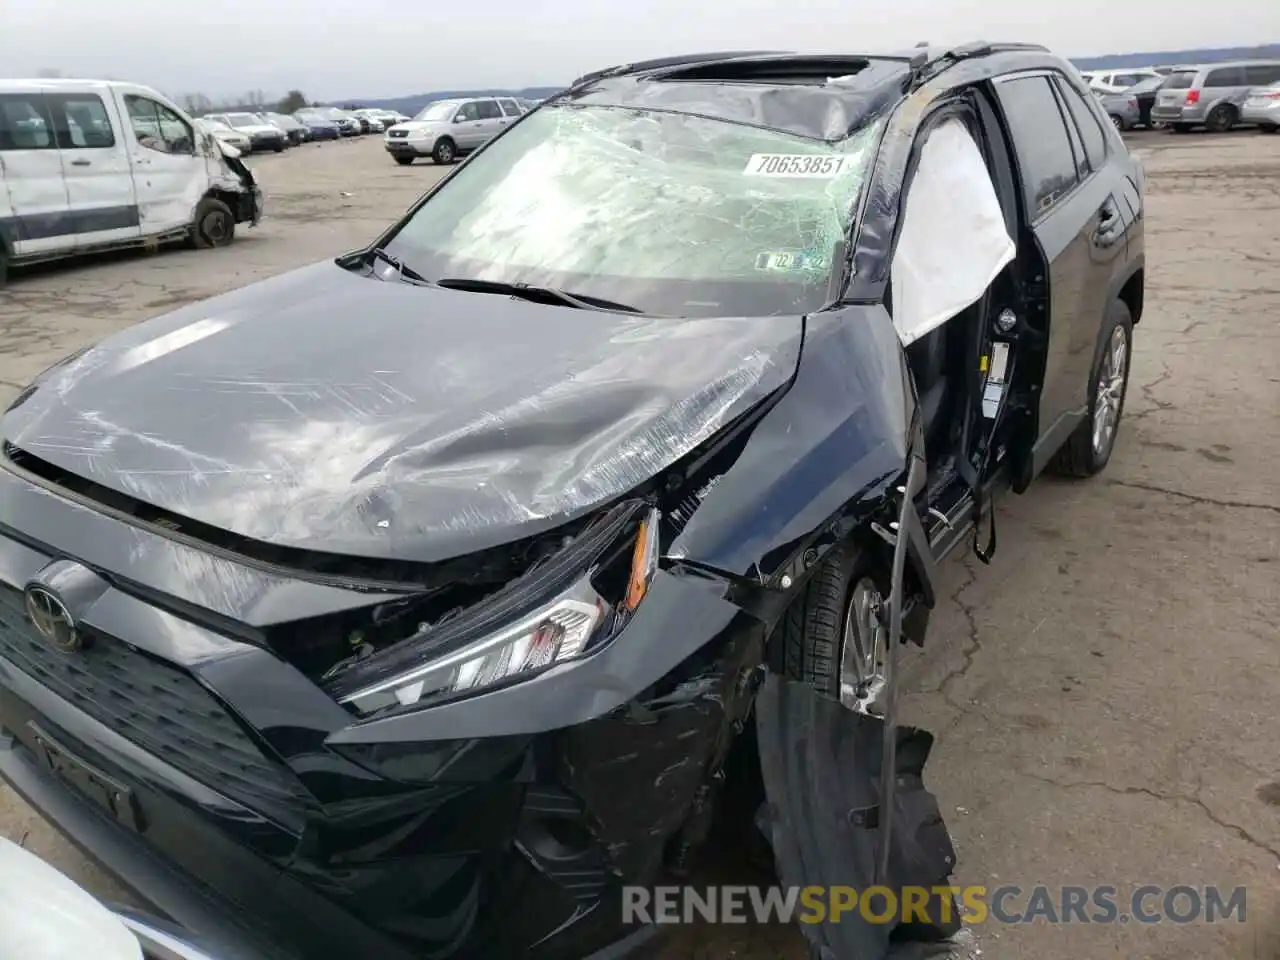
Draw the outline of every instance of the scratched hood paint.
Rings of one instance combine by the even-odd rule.
[[[800,318],[657,319],[534,304],[500,296],[418,287],[361,277],[324,262],[197,304],[126,330],[52,372],[3,421],[4,439],[44,461],[167,511],[275,545],[370,557],[427,561],[446,558],[537,533],[625,493],[664,468],[791,378],[799,355]]]

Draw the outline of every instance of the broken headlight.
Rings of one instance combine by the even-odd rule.
[[[427,700],[458,695],[525,679],[546,669],[586,655],[599,642],[617,632],[642,601],[658,565],[658,511],[646,504],[632,503],[616,509],[583,532],[569,547],[499,594],[478,605],[476,609],[434,629],[430,627],[345,671],[328,687],[338,700],[363,714],[416,705]]]

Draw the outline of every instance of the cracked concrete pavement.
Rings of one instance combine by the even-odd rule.
[[[949,562],[927,649],[909,654],[904,701],[907,719],[935,732],[938,740],[925,776],[938,795],[960,852],[958,883],[988,885],[1209,885],[1249,888],[1246,923],[976,926],[977,950],[988,960],[1078,960],[1083,957],[1280,959],[1280,748],[1275,737],[1280,700],[1280,486],[1270,468],[1280,457],[1280,138],[1244,133],[1223,137],[1134,136],[1148,174],[1148,302],[1137,334],[1127,406],[1114,458],[1104,475],[1083,483],[1041,479],[1023,496],[998,501],[999,549],[989,568],[967,554]],[[438,176],[431,165],[395,166],[374,141],[310,146],[252,161],[268,194],[267,220],[223,251],[131,253],[27,272],[0,295],[0,401],[69,350],[175,306],[338,253],[372,238]],[[685,930],[658,951],[663,958],[803,958],[799,935],[785,927],[701,927]],[[0,787],[0,834],[23,842],[101,895],[120,899],[122,892],[5,789]]]

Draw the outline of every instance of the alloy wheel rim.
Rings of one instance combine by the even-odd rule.
[[[452,159],[452,149],[447,145],[442,145],[440,148],[440,152],[441,158],[447,162]]]
[[[862,578],[855,583],[851,591],[845,618],[840,656],[840,699],[842,704],[858,712],[874,716],[882,716],[884,695],[888,685],[885,650],[885,631],[881,617],[883,602],[880,592],[869,578]]]
[[[1116,326],[1113,331],[1102,359],[1097,382],[1093,419],[1093,447],[1095,455],[1100,458],[1107,455],[1113,443],[1118,425],[1125,386],[1128,360],[1127,351],[1127,335],[1123,326]]]

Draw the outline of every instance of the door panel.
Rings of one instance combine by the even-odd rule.
[[[41,94],[0,94],[0,172],[7,184],[7,206],[0,206],[0,226],[16,257],[70,249],[74,242],[74,225],[68,221],[68,194],[62,172],[62,164],[46,102]]]
[[[190,225],[197,204],[206,190],[208,181],[204,158],[196,148],[198,142],[194,130],[187,121],[167,106],[141,94],[123,94],[119,106],[121,115],[127,119],[124,132],[137,200],[142,236],[149,236],[177,231]]]
[[[477,109],[481,124],[481,131],[480,144],[499,134],[510,121],[504,116],[496,100],[482,100],[477,102]]]
[[[480,119],[477,102],[471,101],[462,105],[455,116],[455,121],[452,125],[451,135],[461,150],[474,150],[484,140],[483,121]]]
[[[1110,194],[1101,177],[1092,174],[1086,158],[1080,154],[1079,132],[1065,115],[1047,75],[1039,74],[1000,79],[996,87],[1012,136],[1028,218],[1049,265],[1049,338],[1039,420],[1041,436],[1055,432],[1063,419],[1079,416],[1085,406],[1096,338],[1107,284],[1102,276],[1123,246],[1123,230],[1120,243],[1103,244],[1101,211]]]
[[[126,147],[119,122],[102,97],[95,93],[46,94],[60,149],[61,165],[67,191],[69,214],[76,229],[75,244],[78,249],[137,238],[140,234],[139,216]]]

